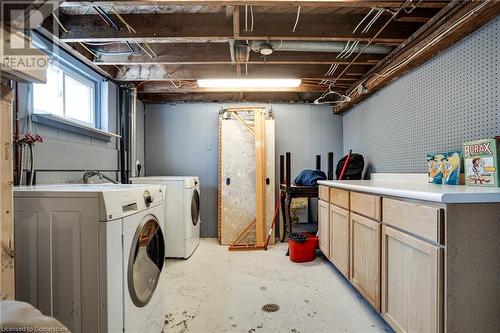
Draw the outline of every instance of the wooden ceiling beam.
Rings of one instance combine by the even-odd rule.
[[[174,86],[171,82],[162,81],[158,82],[146,82],[140,85],[136,91],[140,94],[154,94],[177,93],[198,93],[221,92],[234,92],[234,88],[202,88],[198,87],[195,81],[185,82],[187,83],[181,82],[181,86],[178,88]],[[291,88],[275,88],[271,89],[267,88],[247,88],[239,89],[238,92],[323,92],[327,88],[323,85],[315,85],[303,83],[299,87]]]
[[[246,5],[265,6],[285,6],[289,7],[292,1],[286,0],[252,0],[248,1],[236,0],[207,0],[203,1],[199,0],[152,0],[140,1],[134,0],[98,1],[66,0],[61,2],[61,7],[84,6],[145,6],[174,5],[195,6],[202,5],[225,6],[242,6]],[[387,0],[383,1],[357,0],[299,0],[293,2],[293,6],[324,7],[332,8],[343,7],[366,7],[364,8],[374,7],[397,8],[401,6],[405,1],[397,1]],[[426,8],[441,8],[445,6],[448,1],[424,0],[419,4],[419,7]]]
[[[322,94],[319,92],[307,93],[293,92],[214,92],[216,93],[209,92],[207,93],[199,93],[195,94],[189,93],[148,94],[139,94],[138,98],[147,104],[174,102],[233,102],[237,103],[242,102],[252,102],[273,103],[271,102],[289,103],[312,102]]]
[[[339,113],[345,112],[350,108],[368,97],[376,91],[387,85],[414,68],[424,63],[442,51],[485,24],[500,14],[500,1],[479,2],[472,1],[470,2],[459,2],[451,3],[438,14],[428,26],[424,27],[413,35],[400,47],[387,56],[385,60],[375,67],[361,80],[355,83],[352,88],[356,87],[362,83],[366,89],[366,93],[354,92],[350,101],[334,107],[334,112]]]
[[[369,33],[352,33],[357,24],[363,19],[365,15],[317,14],[302,14],[296,33],[291,31],[296,17],[295,14],[278,14],[262,13],[254,15],[254,31],[244,31],[241,26],[243,13],[239,12],[239,20],[224,13],[196,13],[152,14],[125,14],[121,16],[135,29],[137,33],[131,33],[125,28],[117,30],[110,27],[97,15],[79,15],[61,16],[62,24],[70,31],[67,33],[61,32],[60,38],[66,42],[138,42],[157,43],[219,41],[226,42],[230,40],[298,40],[321,41],[347,41],[356,39],[362,42],[368,42],[373,35],[385,22],[385,17],[380,18],[372,27]],[[422,23],[406,22],[392,22],[374,41],[373,43],[393,45],[399,44],[420,27]],[[239,30],[232,24],[240,24]]]
[[[143,66],[121,66],[115,79],[119,81],[160,81],[172,79],[181,80],[192,80],[204,78],[235,78],[234,66],[230,65],[197,65],[163,66],[166,71],[166,73],[156,65],[145,65]],[[321,80],[329,68],[329,65],[248,65],[248,78],[298,78],[317,79]],[[349,69],[348,73],[352,73],[365,74],[371,67],[359,65],[352,65]],[[350,77],[342,79],[353,81],[357,80],[357,77]],[[245,75],[245,68],[242,68],[242,76]],[[342,70],[343,66],[339,66],[338,71]]]

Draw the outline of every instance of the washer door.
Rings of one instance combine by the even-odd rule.
[[[196,188],[193,190],[193,194],[191,204],[191,216],[193,225],[195,226],[198,224],[199,218],[199,211],[200,199],[198,190]]]
[[[164,237],[157,219],[153,215],[148,215],[142,220],[137,229],[132,242],[129,258],[128,267],[128,287],[131,298],[135,305],[141,307],[145,306],[149,301],[154,293],[164,265],[165,251]]]

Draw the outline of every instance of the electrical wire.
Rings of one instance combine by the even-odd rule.
[[[248,31],[248,5],[245,5],[245,31]]]
[[[69,30],[65,28],[65,27],[59,19],[55,13],[52,13],[52,15],[55,20],[64,32],[67,34],[69,33]]]
[[[139,46],[140,49],[148,56],[152,59],[154,58],[153,55],[152,55],[142,46],[141,46],[139,42],[135,42],[136,45]]]
[[[378,11],[374,16],[372,19],[367,25],[361,32],[363,33],[367,33],[373,25],[383,13],[384,13],[385,9],[378,9]]]
[[[410,2],[411,4],[411,0],[407,0],[402,6],[397,9],[387,21],[381,28],[369,41],[364,47],[344,69],[337,77],[334,81],[335,83],[347,70],[368,47],[389,24],[390,24],[403,8],[405,8]]]
[[[358,24],[353,31],[353,35],[357,30],[364,22],[372,13],[375,9],[376,8],[371,8],[371,9],[365,16]]]
[[[295,23],[293,27],[292,32],[296,32],[296,30],[299,20],[301,10],[301,6],[298,6],[298,7]]]
[[[474,14],[488,3],[487,1],[482,2],[476,7],[467,13],[441,33],[423,46],[423,47],[419,49],[409,57],[402,62],[390,68],[383,73],[378,75],[382,76],[386,76],[392,73],[402,66],[406,64],[418,55],[424,51],[431,46],[435,44],[440,41],[443,37],[464,21]]]
[[[251,26],[250,31],[253,32],[254,30],[254,18],[253,9],[253,5],[250,5],[250,9],[251,21]]]
[[[115,10],[114,6],[110,6],[111,10],[118,18],[126,27],[128,29],[129,33],[132,33],[132,31],[135,35],[136,31],[136,30],[126,22],[124,18]]]
[[[347,41],[346,45],[345,45],[343,50],[335,57],[337,58],[341,58],[342,56],[349,47],[350,43],[350,41]]]
[[[357,59],[368,47],[378,36],[395,18],[401,11],[402,9],[407,7],[413,0],[407,0],[406,2],[393,12],[391,17],[387,21],[379,30],[368,42],[364,47],[351,61],[332,82],[329,86],[329,92],[332,92],[331,87],[336,84],[338,80],[352,65]],[[314,101],[315,104],[320,104],[320,100],[326,96],[322,96]],[[342,104],[347,100],[345,100],[339,103]]]

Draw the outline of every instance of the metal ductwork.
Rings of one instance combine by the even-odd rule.
[[[271,47],[273,52],[283,51],[284,52],[329,52],[338,53],[345,52],[347,42],[324,42],[302,41],[251,41],[251,49],[259,53],[264,46],[267,52],[269,47]],[[379,45],[369,45],[362,53],[375,54],[387,54],[391,52],[393,48],[389,46]],[[358,43],[352,52],[353,53],[360,53],[365,47],[367,43]]]

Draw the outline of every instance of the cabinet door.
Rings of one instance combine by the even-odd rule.
[[[349,279],[349,211],[333,205],[330,205],[330,260],[345,277]]]
[[[329,258],[330,249],[329,240],[330,236],[329,213],[329,203],[322,200],[318,200],[318,221],[319,241],[319,245],[320,249],[327,258]]]
[[[443,272],[442,265],[442,248],[426,242],[392,228],[384,225],[383,230],[382,259],[382,314],[388,323],[398,332],[420,332],[427,333],[442,332],[442,276]]]
[[[380,281],[381,249],[380,245],[381,241],[381,224],[375,221],[361,216],[351,212],[350,217],[350,233],[351,237],[350,244],[350,272],[351,282],[356,288],[370,303],[378,311],[380,311]]]

